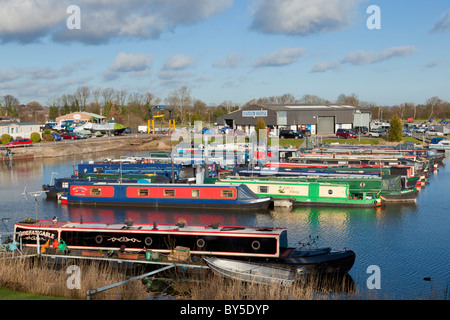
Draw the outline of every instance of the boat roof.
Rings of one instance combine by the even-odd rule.
[[[116,186],[151,187],[175,188],[181,187],[190,188],[199,188],[203,187],[208,188],[223,188],[223,186],[212,184],[198,184],[176,183],[171,184],[164,183],[158,184],[160,183],[144,183],[122,182],[107,182],[85,181],[78,181],[76,178],[73,185],[98,186]],[[244,188],[241,186],[229,186],[235,188]]]
[[[55,229],[82,229],[123,230],[139,232],[144,231],[167,232],[177,231],[199,233],[197,232],[208,233],[232,234],[275,235],[277,236],[288,229],[285,228],[271,227],[259,227],[237,226],[220,226],[216,229],[214,229],[210,226],[206,225],[187,225],[180,229],[176,224],[134,224],[128,227],[123,223],[119,223],[85,222],[85,223],[66,221],[59,221],[55,223],[50,220],[40,220],[36,223],[28,224],[30,223],[20,222],[14,225],[30,229],[44,229],[48,230]],[[154,229],[156,225],[157,230]]]

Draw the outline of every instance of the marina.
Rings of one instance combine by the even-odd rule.
[[[155,175],[148,175],[148,180],[139,182],[140,175],[133,183],[127,180],[126,173],[122,177],[123,181],[106,182],[86,181],[79,181],[76,177],[74,182],[67,182],[67,190],[79,189],[87,189],[78,195],[88,203],[67,204],[57,200],[52,196],[43,196],[34,202],[25,196],[23,190],[18,190],[19,185],[23,186],[23,182],[10,189],[15,183],[9,184],[8,190],[18,193],[5,200],[7,207],[15,208],[9,212],[16,212],[15,221],[24,221],[36,209],[39,222],[31,223],[20,222],[15,224],[16,230],[22,232],[27,228],[29,234],[34,229],[46,230],[46,234],[53,234],[55,239],[63,239],[68,248],[73,252],[79,254],[79,258],[86,257],[87,253],[82,251],[90,251],[95,252],[101,250],[105,254],[110,251],[114,251],[114,256],[110,259],[122,259],[129,260],[133,251],[140,254],[142,263],[155,262],[145,258],[142,243],[153,244],[158,243],[150,233],[163,231],[171,234],[171,238],[183,234],[197,234],[195,239],[184,242],[178,239],[172,247],[161,247],[151,249],[156,253],[169,256],[173,253],[176,245],[180,248],[188,248],[191,257],[202,256],[206,254],[198,246],[199,235],[207,232],[210,237],[231,227],[236,229],[225,233],[241,232],[237,229],[256,230],[260,229],[269,234],[280,231],[279,235],[287,231],[280,241],[285,244],[267,253],[258,252],[262,256],[254,255],[255,248],[263,248],[254,243],[255,239],[249,238],[249,251],[229,255],[232,250],[226,249],[227,254],[221,254],[208,248],[207,253],[216,256],[225,258],[226,264],[216,265],[216,272],[227,273],[233,277],[258,282],[263,281],[260,277],[248,276],[247,272],[238,276],[240,268],[256,263],[265,276],[280,267],[281,258],[288,256],[285,249],[278,249],[289,243],[299,243],[306,256],[315,257],[321,259],[331,253],[350,254],[343,270],[355,279],[365,276],[365,266],[378,263],[386,267],[389,279],[383,281],[400,281],[402,277],[390,266],[398,263],[397,259],[383,256],[383,246],[391,241],[385,238],[376,240],[371,237],[377,234],[369,231],[375,227],[374,222],[379,220],[390,229],[399,223],[394,217],[409,216],[414,212],[420,212],[424,202],[430,197],[429,190],[435,183],[429,181],[445,176],[446,170],[444,159],[438,169],[427,173],[427,181],[425,185],[417,190],[417,198],[413,205],[405,204],[396,205],[361,207],[341,206],[336,202],[330,205],[320,205],[312,206],[299,204],[290,210],[286,210],[274,208],[254,208],[254,210],[241,210],[224,205],[211,208],[202,208],[193,206],[191,210],[185,205],[172,208],[161,206],[105,205],[97,202],[89,203],[92,197],[98,197],[98,190],[94,190],[92,195],[91,189],[100,189],[100,194],[106,195],[108,188],[114,188],[114,194],[128,195],[127,188],[136,188],[136,197],[141,189],[145,190],[141,196],[155,194],[154,190],[150,191],[151,187],[160,188],[163,195],[164,188],[184,188],[192,196],[192,190],[199,190],[203,188],[223,188],[212,183],[224,183],[230,188],[231,182],[235,178],[236,187],[244,185],[245,181],[240,181],[246,177],[229,177],[222,180],[208,180],[208,183],[199,184],[193,183],[172,184],[168,182],[161,184],[153,183]],[[17,181],[17,174],[28,171],[27,190],[38,189],[45,185],[44,181],[51,181],[55,175],[63,177],[71,176],[82,158],[74,156],[73,161],[55,161],[51,164],[37,161],[31,162],[18,162],[11,166],[2,166],[2,174],[9,178],[4,181]],[[142,234],[139,244],[128,244],[125,251],[131,255],[120,258],[121,245],[116,244],[112,246],[103,243],[107,235],[111,235],[115,232],[124,232],[128,234]],[[408,293],[411,294],[423,285],[418,278],[413,285],[404,283],[401,287],[392,287],[386,282],[386,291],[393,295]],[[322,181],[318,182],[309,182],[318,186],[328,187],[327,192],[332,188],[339,188],[332,192],[339,195],[338,189],[344,188],[344,193],[361,185],[361,181],[353,183],[353,188],[348,182],[334,183]],[[290,283],[297,271],[305,272],[308,268],[296,261],[286,274],[286,283]],[[305,245],[311,242],[311,235],[320,235],[321,240],[318,249]],[[364,177],[369,188],[371,179],[378,185],[382,178],[376,174],[368,174]],[[86,242],[80,234],[84,230],[97,233],[88,237],[90,243]],[[15,199],[17,203],[28,204],[18,210],[10,200]],[[112,159],[120,158],[120,154],[128,154],[128,152],[107,155]],[[76,239],[65,234],[66,230],[71,230],[73,234],[77,233]],[[193,260],[204,267],[208,265],[207,261]],[[185,220],[185,225],[181,228],[176,222],[180,220]],[[267,188],[271,183],[268,177],[264,177]],[[130,226],[123,223],[127,220],[134,220]],[[104,159],[106,154],[91,157]],[[53,216],[58,217],[58,222],[50,221]],[[125,238],[120,234],[114,234],[114,238]],[[424,272],[429,269],[425,266],[418,268]],[[269,263],[264,259],[272,259],[275,265]],[[263,196],[272,197],[274,195],[264,193]],[[443,269],[432,267],[436,272]],[[368,228],[366,232],[360,233],[364,228]],[[401,183],[400,174],[396,179]],[[306,182],[296,181],[298,185]],[[377,198],[367,199],[373,202]],[[213,229],[215,225],[219,225],[218,229]],[[401,233],[404,237],[408,238],[407,234]],[[245,248],[240,245],[232,247]],[[329,179],[339,179],[339,177],[328,178]],[[34,243],[28,243],[32,248]],[[364,281],[359,284],[364,287]],[[418,273],[416,268],[413,274]],[[258,195],[256,191],[251,193]],[[84,241],[85,245],[79,245]],[[398,280],[392,280],[394,276]],[[434,181],[438,183],[443,181]]]

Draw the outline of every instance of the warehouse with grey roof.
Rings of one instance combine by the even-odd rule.
[[[349,129],[358,126],[369,126],[371,119],[371,111],[348,105],[312,105],[290,104],[271,104],[259,105],[254,104],[222,116],[218,117],[217,122],[220,125],[227,125],[236,130],[242,130],[249,134],[253,131],[259,118],[263,118],[268,128],[277,135],[279,130],[284,129],[300,130],[306,128],[310,130],[312,134],[334,134],[338,128]]]

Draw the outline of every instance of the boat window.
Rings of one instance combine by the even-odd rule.
[[[93,188],[90,190],[90,194],[93,195],[101,195],[101,189],[99,188]]]
[[[196,189],[192,190],[192,197],[200,197],[200,190]]]
[[[333,194],[333,190],[329,189],[328,192],[329,195],[332,195]]]
[[[138,196],[149,196],[149,190],[147,189],[138,189]]]
[[[221,193],[221,197],[224,198],[232,198],[233,196],[233,191],[231,190],[222,190]]]
[[[268,186],[259,186],[259,193],[268,193]]]
[[[68,188],[69,182],[62,182],[62,188]]]
[[[175,195],[175,190],[171,189],[168,189],[164,190],[164,196],[169,197],[174,197]]]

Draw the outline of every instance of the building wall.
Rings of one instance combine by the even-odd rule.
[[[27,124],[16,123],[12,124],[1,124],[0,129],[0,136],[3,134],[8,134],[14,138],[14,139],[18,137],[26,138],[30,138],[31,134],[31,133],[36,132],[40,134],[40,125],[38,124]]]

